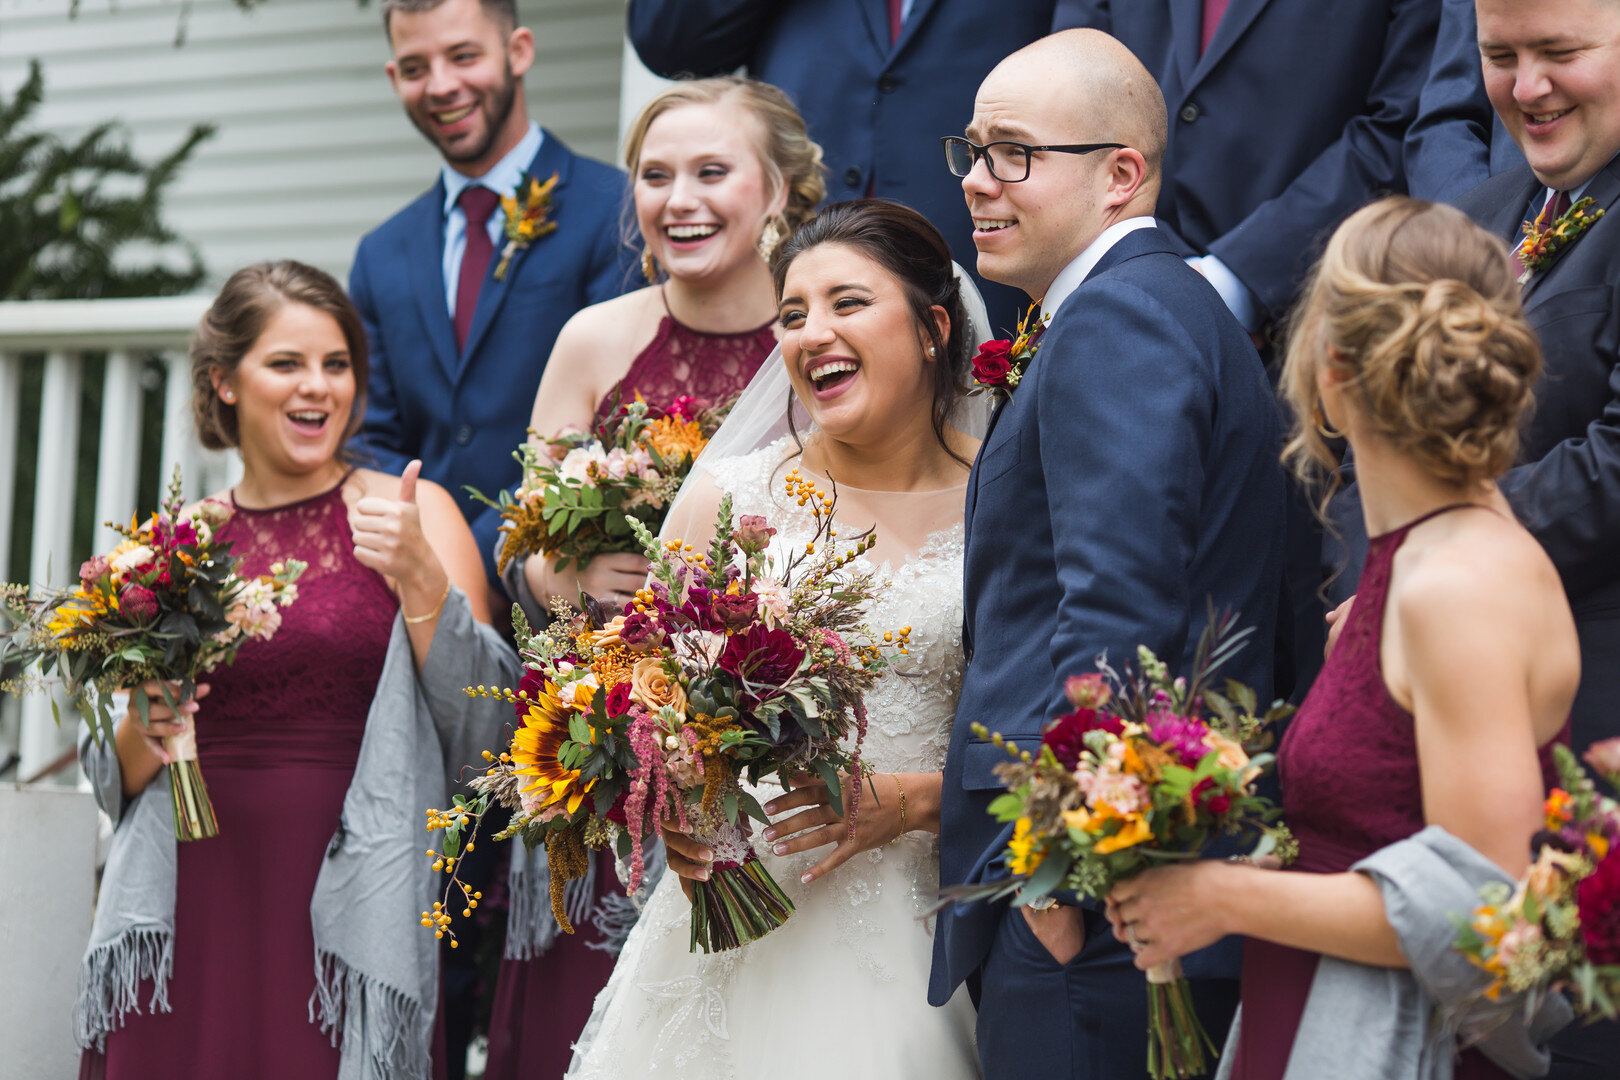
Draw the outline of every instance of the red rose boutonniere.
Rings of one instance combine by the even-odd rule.
[[[1545,228],[1539,216],[1535,222],[1524,222],[1524,237],[1515,253],[1524,269],[1518,280],[1521,285],[1529,281],[1532,276],[1548,267],[1561,249],[1571,243],[1605,215],[1602,208],[1594,209],[1594,199],[1585,197],[1575,203],[1562,215]]]
[[[977,386],[971,393],[992,393],[1010,400],[1011,391],[1019,384],[1030,361],[1035,356],[1047,320],[1035,318],[1039,305],[1032,305],[1019,324],[1016,336],[1012,339],[993,339],[982,344],[973,360],[973,373]]]

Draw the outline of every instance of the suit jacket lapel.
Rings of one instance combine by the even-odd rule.
[[[913,0],[912,8],[902,27],[900,35],[893,48],[893,54],[897,55],[906,48],[908,44],[918,31],[918,27],[925,21],[937,0]],[[887,9],[886,0],[880,0],[884,9],[885,29],[885,41],[887,32],[886,24],[887,18]]]
[[[504,239],[498,240],[480,292],[465,348],[459,359],[457,374],[463,370],[496,317],[513,281],[521,271],[524,262],[534,249],[542,249],[557,236],[555,232],[547,237],[541,237],[515,253],[502,280],[495,280],[493,275],[505,246]],[[571,155],[565,146],[549,131],[544,134],[542,146],[528,170],[522,185],[526,188],[529,176],[545,181],[554,171],[560,179],[552,192],[551,220],[561,223],[565,212],[564,199],[571,163]]]
[[[1606,216],[1618,212],[1615,204],[1620,203],[1620,157],[1597,172],[1581,197],[1594,199],[1595,208],[1604,210]],[[1524,287],[1522,297],[1528,309],[1532,296],[1539,292],[1543,283],[1556,273],[1568,253],[1581,244],[1587,242],[1587,234],[1582,234],[1555,254],[1551,264],[1531,277]]]
[[[421,200],[421,217],[406,230],[406,265],[416,306],[419,311],[433,352],[448,378],[454,380],[458,366],[454,330],[446,302],[446,288],[443,270],[444,252],[444,227],[443,212],[444,188],[442,179],[434,185],[429,198]]]
[[[1172,49],[1179,76],[1179,83],[1184,86],[1188,84],[1198,64],[1201,38],[1203,0],[1169,0],[1171,23]]]
[[[1192,77],[1187,80],[1186,90],[1191,91],[1229,51],[1253,22],[1270,0],[1230,0],[1229,6],[1223,15],[1208,48],[1195,66]],[[1197,8],[1199,28],[1196,37],[1201,37],[1202,3],[1194,3],[1189,6]]]
[[[871,44],[880,57],[887,57],[891,51],[888,18],[887,0],[850,0],[858,9],[867,28]]]

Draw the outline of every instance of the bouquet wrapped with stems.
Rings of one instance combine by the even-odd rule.
[[[990,803],[990,814],[1014,827],[1005,855],[1008,878],[944,890],[948,900],[1011,899],[1021,907],[1065,891],[1101,901],[1117,883],[1153,866],[1201,857],[1221,835],[1253,836],[1256,858],[1290,843],[1283,829],[1269,826],[1280,812],[1254,789],[1255,780],[1273,763],[1267,726],[1291,713],[1291,707],[1277,702],[1261,714],[1253,691],[1229,679],[1220,693],[1209,682],[1213,672],[1241,648],[1252,629],[1235,630],[1231,616],[1216,620],[1212,611],[1189,678],[1172,678],[1166,665],[1144,646],[1138,649],[1136,668],[1119,673],[1100,661],[1098,672],[1070,677],[1065,687],[1071,710],[1046,726],[1037,752],[1022,750],[977,723],[972,730],[1008,750],[1011,759],[996,770],[1008,790]],[[1149,970],[1149,1070],[1156,1080],[1189,1078],[1203,1073],[1214,1047],[1198,1019],[1178,960]]]
[[[496,500],[470,488],[471,495],[501,511],[503,542],[497,565],[502,572],[513,559],[537,555],[557,558],[559,568],[582,567],[598,555],[641,550],[630,523],[634,521],[656,532],[694,461],[729,412],[730,402],[700,411],[691,397],[681,396],[664,408],[655,408],[640,399],[618,409],[586,431],[565,433],[545,440],[532,438],[513,452],[523,472],[515,495],[503,490]]]
[[[720,504],[714,541],[702,552],[679,540],[660,542],[637,520],[631,526],[652,563],[652,576],[626,613],[605,621],[592,601],[580,615],[566,612],[545,632],[533,633],[520,621],[520,649],[528,669],[517,691],[474,688],[470,693],[503,696],[515,705],[520,723],[509,745],[473,783],[474,797],[458,795],[449,810],[429,810],[429,829],[446,833],[440,850],[428,854],[451,872],[492,799],[515,812],[505,833],[548,848],[554,914],[564,931],[572,931],[563,903],[563,886],[587,871],[590,851],[612,843],[629,864],[627,892],[640,890],[644,847],[661,821],[674,821],[717,852],[711,877],[694,885],[690,949],[708,952],[735,948],[782,926],[794,907],[754,852],[746,819],[768,820],[749,787],[796,772],[821,776],[842,814],[840,771],[861,772],[860,747],[866,728],[864,697],[894,652],[905,653],[910,627],[877,635],[864,622],[866,608],[883,587],[874,573],[851,564],[874,543],[870,533],[848,540],[838,538],[832,517],[834,499],[793,470],[785,480],[788,496],[809,508],[816,529],[805,545],[775,557],[768,551],[775,529],[757,514],[733,519],[729,496]],[[452,876],[445,900],[423,915],[423,925],[452,937],[450,906],[469,914],[479,898]],[[853,832],[856,805],[846,815]],[[461,904],[448,902],[459,887]]]
[[[35,671],[4,688],[19,693],[60,681],[99,740],[114,734],[112,695],[129,690],[143,725],[149,721],[150,702],[140,685],[158,680],[165,703],[174,710],[194,696],[196,677],[232,661],[247,640],[270,638],[281,625],[280,609],[294,602],[304,564],[293,559],[275,563],[267,575],[243,578],[229,543],[216,540],[215,532],[230,512],[222,504],[205,502],[186,509],[177,470],[162,508],[142,522],[135,518],[126,526],[108,523],[125,538],[112,551],[83,563],[75,586],[38,593],[21,585],[4,585],[4,607],[17,627],[6,640],[4,659]],[[176,838],[189,841],[217,835],[217,826],[198,761],[194,730],[166,738]],[[179,683],[177,697],[167,684]]]
[[[1469,915],[1452,915],[1457,932],[1454,948],[1492,977],[1482,996],[1494,1003],[1523,994],[1527,1016],[1534,1014],[1545,994],[1566,991],[1578,1014],[1590,1021],[1620,1016],[1620,803],[1600,793],[1571,750],[1561,744],[1553,749],[1561,784],[1545,798],[1545,828],[1532,839],[1533,863],[1515,884],[1495,883],[1481,890],[1481,903]],[[1620,787],[1620,737],[1592,745],[1584,759],[1612,784]],[[1465,1041],[1485,1032],[1462,1032]]]

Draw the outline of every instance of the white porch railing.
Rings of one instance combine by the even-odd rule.
[[[11,565],[11,536],[21,508],[16,506],[24,365],[43,365],[27,578],[32,585],[60,585],[71,581],[81,560],[115,545],[118,537],[103,524],[153,507],[136,507],[138,478],[150,463],[141,461],[143,414],[143,370],[155,359],[163,384],[160,476],[164,485],[178,463],[184,471],[186,496],[194,497],[234,482],[240,468],[237,456],[206,452],[196,440],[189,409],[191,386],[187,342],[212,297],[188,296],[170,298],[0,303],[0,577]],[[26,780],[45,770],[73,745],[73,713],[66,709],[59,729],[44,694],[20,702],[6,694],[0,701],[0,762],[18,754],[17,778]],[[78,467],[86,353],[106,354],[99,423],[99,446],[94,473]],[[96,527],[89,550],[73,550],[73,514],[76,496],[87,484],[93,488]]]

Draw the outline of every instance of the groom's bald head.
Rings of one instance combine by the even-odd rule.
[[[1089,152],[1037,151],[1030,155],[1027,177],[1022,182],[999,180],[981,160],[961,183],[974,224],[980,274],[1015,286],[1039,299],[1058,272],[1112,224],[1129,218],[1152,215],[1158,195],[1168,127],[1163,96],[1151,75],[1123,44],[1095,30],[1070,30],[1046,37],[1008,56],[981,83],[966,135],[980,145],[1006,140],[1032,146],[1101,145]]]

